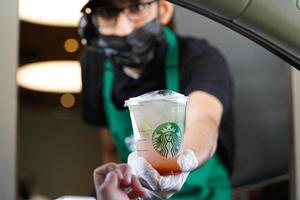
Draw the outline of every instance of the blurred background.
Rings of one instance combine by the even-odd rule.
[[[25,177],[34,177],[34,182],[40,193],[52,199],[65,195],[92,195],[93,191],[92,172],[100,163],[101,159],[100,142],[97,136],[97,128],[83,123],[80,117],[80,69],[77,61],[80,55],[82,48],[77,31],[77,26],[80,15],[80,9],[86,0],[69,1],[67,0],[53,1],[20,0],[18,10],[19,15],[18,56],[18,67],[16,73],[17,92],[18,96],[17,103],[17,177],[16,184]],[[235,168],[232,178],[232,183],[234,187],[234,199],[289,199],[291,186],[290,166],[291,150],[289,146],[293,132],[292,94],[290,68],[283,61],[256,44],[240,35],[206,18],[180,7],[176,7],[173,22],[174,29],[181,35],[189,35],[206,39],[214,46],[218,47],[226,58],[232,72],[235,86],[235,100],[234,105],[235,111],[237,150]]]
[[[81,49],[80,39],[77,33],[77,27],[80,15],[80,8],[87,1],[64,1],[34,2],[23,0],[19,5],[20,22],[19,47],[19,66],[17,74],[17,81],[19,85],[18,94],[19,113],[18,118],[18,162],[18,173],[21,179],[23,174],[30,174],[35,178],[40,193],[51,198],[56,198],[63,195],[91,195],[93,191],[92,173],[94,168],[100,165],[101,158],[100,143],[97,137],[97,128],[84,124],[80,117],[80,98],[79,94],[81,87],[80,69],[78,59]]]

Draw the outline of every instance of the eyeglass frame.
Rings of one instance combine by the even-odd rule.
[[[92,19],[95,26],[97,26],[98,29],[103,29],[110,28],[114,27],[117,21],[117,19],[120,14],[120,13],[124,13],[124,14],[130,22],[135,22],[140,20],[140,18],[138,18],[135,20],[134,21],[131,17],[130,19],[130,14],[127,13],[131,12],[129,10],[129,8],[137,5],[145,5],[149,7],[154,3],[160,1],[158,0],[150,0],[152,1],[144,2],[140,2],[132,3],[128,6],[123,8],[114,7],[112,6],[108,6],[103,8],[99,8],[93,9],[92,15]],[[112,10],[114,10],[116,14],[113,18],[112,22],[113,23],[102,26],[99,26],[98,22],[98,18],[100,17],[98,13],[102,11],[108,10],[112,8],[113,8]]]

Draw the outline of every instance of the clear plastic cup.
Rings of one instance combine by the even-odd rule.
[[[175,173],[180,171],[179,167],[177,163],[177,158],[182,149],[183,140],[183,136],[185,129],[185,116],[186,104],[188,100],[188,97],[178,93],[168,90],[160,90],[158,91],[150,92],[137,97],[131,98],[125,102],[125,106],[128,106],[130,114],[134,135],[136,151],[138,155],[143,157],[161,174],[168,174]]]

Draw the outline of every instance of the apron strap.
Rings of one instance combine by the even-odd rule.
[[[166,87],[168,90],[172,90],[178,92],[180,91],[179,82],[179,47],[177,39],[174,33],[167,27],[163,27],[163,30],[168,46],[165,63],[165,72]]]

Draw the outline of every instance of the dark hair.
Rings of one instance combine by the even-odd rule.
[[[83,14],[86,8],[90,8],[92,10],[96,8],[102,7],[106,7],[115,6],[119,4],[119,3],[136,2],[141,1],[139,0],[90,0],[89,2],[85,4],[85,5],[81,10],[82,13],[83,11]]]

